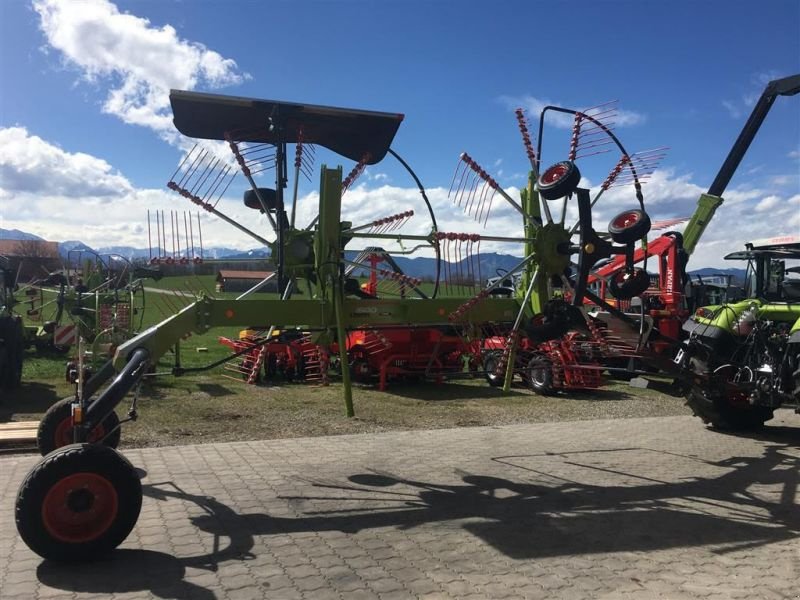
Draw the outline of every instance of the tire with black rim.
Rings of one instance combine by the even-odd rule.
[[[486,354],[483,359],[483,369],[485,373],[485,377],[490,386],[495,387],[501,387],[504,383],[505,373],[498,373],[497,371],[502,355],[499,351],[491,351]]]
[[[614,297],[620,300],[628,300],[643,293],[650,287],[650,278],[648,274],[644,269],[639,268],[635,268],[630,272],[619,272],[613,275],[609,280],[609,290]]]
[[[618,214],[610,221],[608,229],[613,241],[619,244],[626,244],[634,242],[645,237],[651,228],[651,221],[649,215],[641,209],[631,209]]]
[[[572,193],[577,188],[581,177],[580,172],[576,164],[570,160],[565,160],[557,163],[548,168],[540,176],[538,180],[538,186],[540,195],[547,200],[555,200],[566,196]]]
[[[142,505],[142,487],[137,473],[131,463],[115,450],[102,445],[92,444],[75,444],[60,448],[44,458],[30,470],[19,488],[15,505],[16,526],[20,536],[29,548],[43,558],[60,562],[86,561],[106,556],[126,539],[136,524]]]
[[[527,367],[527,375],[530,388],[534,391],[542,395],[552,395],[555,391],[553,384],[552,364],[545,356],[534,356],[529,361]]]
[[[57,402],[50,407],[40,422],[37,432],[37,443],[40,453],[44,456],[58,448],[73,444],[73,429],[71,409],[73,398],[67,397]],[[89,434],[87,442],[91,444],[101,444],[110,448],[117,448],[119,444],[121,433],[119,418],[115,411],[111,411]]]

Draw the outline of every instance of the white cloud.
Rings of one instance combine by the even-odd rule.
[[[33,6],[40,17],[40,26],[50,46],[60,52],[65,63],[79,70],[88,81],[95,82],[103,79],[111,86],[103,106],[104,111],[128,123],[152,128],[169,140],[179,139],[171,123],[168,95],[170,88],[192,90],[200,83],[213,87],[237,84],[250,76],[239,72],[236,63],[199,43],[179,38],[174,28],[169,25],[154,28],[147,19],[120,12],[116,6],[106,0],[84,0],[78,5],[68,0],[34,0]]]
[[[800,185],[800,176],[797,174],[793,174],[791,175],[775,175],[770,178],[770,184],[777,186],[788,186],[793,185],[797,189]]]
[[[169,211],[196,211],[196,207],[168,190],[137,189],[128,179],[105,161],[89,155],[62,149],[19,127],[0,129],[0,226],[22,230],[53,240],[77,239],[96,247],[111,245],[147,246],[146,211],[165,211],[169,223]],[[734,189],[729,190],[702,238],[690,262],[690,268],[726,266],[721,258],[750,240],[797,233],[800,228],[800,194],[786,195],[778,189]],[[358,225],[408,210],[416,213],[398,232],[424,236],[430,232],[431,222],[418,188],[387,185],[376,187],[369,180],[347,191],[343,198],[342,216]],[[487,225],[475,222],[461,207],[455,205],[446,188],[431,188],[427,190],[440,231],[518,238],[522,235],[522,217],[498,194],[485,196],[484,214],[492,205]],[[657,170],[644,186],[645,205],[653,220],[692,215],[703,188],[692,182],[692,177],[667,170]],[[201,211],[205,246],[225,246],[246,250],[260,244],[212,215]],[[594,227],[603,231],[615,213],[637,206],[631,185],[609,190],[598,202],[593,211]],[[268,239],[274,238],[264,218],[242,205],[240,189],[230,189],[216,208]],[[298,199],[297,225],[304,228],[318,212],[319,193],[311,192]],[[522,256],[521,242],[483,242],[479,245],[482,252],[498,252]],[[377,244],[394,250],[398,248],[393,240],[355,239],[348,246],[349,250]],[[575,202],[568,203],[565,222],[571,227],[577,218]],[[548,203],[555,220],[561,219],[562,201]],[[505,190],[513,199],[519,199],[520,190],[511,186]],[[460,251],[452,244],[444,255],[453,258]],[[407,250],[419,243],[409,241],[402,246]],[[473,208],[481,197],[478,191],[472,199]]]
[[[147,248],[146,211],[166,211],[168,223],[170,210],[194,212],[198,208],[168,190],[138,189],[122,174],[102,159],[80,152],[70,152],[50,143],[20,127],[0,128],[0,227],[25,231],[54,241],[79,240],[92,246],[125,245]],[[259,246],[258,242],[244,236],[220,220],[202,211],[204,240],[213,240],[213,245],[246,249]],[[253,214],[239,201],[225,198],[217,207],[269,238],[263,218],[254,219]]]
[[[788,157],[794,159],[800,159],[800,150],[793,150],[788,153]]]
[[[559,103],[526,95],[521,97],[507,96],[501,96],[500,101],[510,109],[523,108],[531,117],[537,117],[546,106],[564,107]],[[646,122],[646,115],[632,111],[624,110],[617,108],[613,117],[601,119],[605,122],[611,121],[615,127],[637,126]],[[547,117],[549,123],[555,127],[563,129],[571,129],[573,124],[573,115],[557,112],[550,112]],[[576,110],[588,110],[588,107],[577,107]]]
[[[763,212],[770,211],[779,205],[781,201],[780,197],[773,195],[771,195],[764,198],[757,203],[753,209],[757,212]]]
[[[750,112],[762,94],[767,84],[776,79],[781,77],[775,70],[753,74],[750,79],[750,89],[740,94],[740,98],[736,100],[724,99],[721,102],[722,106],[726,109],[731,117],[738,120]]]
[[[738,107],[736,103],[728,100],[723,100],[722,105],[728,112],[731,117],[735,119],[738,119],[742,117],[742,110]]]
[[[86,198],[109,199],[122,197],[132,191],[132,185],[104,160],[87,154],[67,152],[20,127],[0,128],[0,180],[4,193],[36,194],[42,197],[57,196],[68,198]]]

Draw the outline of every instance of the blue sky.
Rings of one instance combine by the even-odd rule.
[[[545,102],[580,109],[618,99],[617,134],[630,151],[666,146],[670,151],[645,187],[645,203],[654,219],[691,215],[699,193],[709,185],[767,80],[800,73],[800,2],[776,0],[759,3],[732,1],[505,2],[437,1],[157,1],[7,0],[0,3],[0,227],[21,229],[51,239],[80,239],[92,245],[147,245],[146,210],[191,208],[163,187],[186,147],[171,128],[166,94],[170,87],[235,95],[405,113],[405,119],[392,145],[416,171],[430,193],[442,230],[470,230],[470,220],[446,198],[460,152],[467,151],[513,196],[526,181],[527,163],[512,109],[525,107],[533,121]],[[693,266],[721,266],[721,256],[752,239],[800,232],[800,96],[779,98],[725,196],[726,200],[691,261]],[[369,168],[347,195],[346,216],[356,222],[397,212],[420,202],[411,180],[389,159]],[[204,216],[204,236],[210,244],[247,248],[258,245],[224,224]],[[486,229],[497,235],[515,235],[520,219],[497,201]],[[597,228],[632,203],[622,187],[596,205]],[[544,145],[544,163],[565,159],[566,147],[556,128]],[[315,213],[315,178],[301,186],[300,223]],[[241,190],[232,189],[219,207],[236,218],[253,219],[239,203]],[[596,186],[607,168],[588,159],[584,175]],[[347,160],[320,152],[317,163],[342,164],[346,173],[353,165]]]

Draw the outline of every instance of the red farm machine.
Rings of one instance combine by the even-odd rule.
[[[701,237],[723,200],[722,196],[777,97],[794,95],[800,92],[800,74],[768,82],[766,86],[708,190],[700,196],[694,213],[682,233],[671,231],[645,243],[635,250],[631,261],[638,267],[632,271],[628,270],[626,256],[616,256],[590,274],[586,301],[600,307],[600,319],[612,311],[619,317],[621,312],[639,321],[639,334],[631,343],[623,344],[607,363],[611,366],[633,369],[643,347],[659,355],[674,352],[677,340],[683,338],[682,325],[698,307],[719,303],[730,289],[730,285],[713,285],[700,279],[691,280],[686,271],[687,263]],[[624,221],[647,218],[632,211],[618,216],[610,225],[609,230],[625,225]],[[628,293],[619,294],[620,287],[632,284],[638,304],[633,306]],[[647,271],[648,263],[656,262],[651,276]]]

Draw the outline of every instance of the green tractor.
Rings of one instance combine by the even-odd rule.
[[[771,239],[747,244],[746,250],[727,255],[725,259],[747,261],[745,288],[746,299],[699,308],[683,327],[688,336],[675,358],[688,384],[687,403],[703,421],[719,429],[744,430],[757,428],[773,417],[774,410],[782,406],[791,407],[800,413],[800,276],[800,266],[787,266],[787,261],[800,261],[800,236]]]

